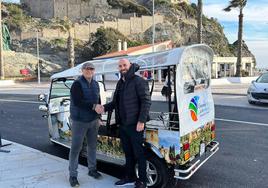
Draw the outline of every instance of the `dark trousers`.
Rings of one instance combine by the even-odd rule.
[[[145,183],[145,186],[147,182],[146,167],[146,159],[145,157],[143,145],[144,139],[143,134],[144,136],[144,131],[138,132],[136,130],[136,125],[132,126],[121,125],[120,128],[120,136],[124,153],[125,153],[126,163],[126,176],[130,178],[135,178],[135,169],[136,161],[138,164],[139,180],[144,183]]]
[[[83,122],[76,121],[72,121],[72,141],[71,148],[69,154],[69,175],[73,177],[77,177],[78,173],[77,168],[78,170],[78,167],[79,155],[83,145],[84,138],[86,137],[87,143],[87,157],[88,169],[89,171],[94,170],[96,170],[96,155],[97,139],[99,123],[98,119],[87,123]]]

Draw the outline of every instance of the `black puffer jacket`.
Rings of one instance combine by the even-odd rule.
[[[132,64],[130,68],[125,77],[125,82],[123,92],[124,90],[123,96],[119,94],[119,88],[121,88],[123,82],[124,82],[122,78],[118,81],[114,95],[113,100],[113,101],[105,105],[104,104],[105,110],[106,111],[111,111],[115,109],[116,122],[120,124],[120,119],[122,120],[122,118],[120,118],[119,108],[119,100],[118,102],[119,95],[124,97],[120,98],[120,100],[124,100],[123,103],[123,108],[125,109],[120,109],[120,110],[124,110],[125,115],[124,122],[121,122],[125,125],[136,125],[138,121],[144,123],[148,120],[150,107],[151,105],[151,98],[150,96],[148,82],[142,78],[136,75],[135,76],[135,72],[139,70],[139,66],[136,64]]]

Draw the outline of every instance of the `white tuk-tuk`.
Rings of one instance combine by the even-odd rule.
[[[139,64],[141,71],[149,70],[148,71],[160,69],[167,71],[167,86],[172,92],[169,93],[166,99],[158,104],[154,100],[150,110],[150,119],[146,124],[146,128],[144,136],[145,140],[144,148],[146,153],[147,163],[147,167],[148,187],[160,187],[167,184],[170,174],[172,170],[174,178],[182,180],[188,179],[212,156],[219,150],[219,143],[215,141],[215,115],[214,104],[211,91],[211,64],[213,56],[213,51],[207,45],[193,45],[187,47],[177,48],[167,51],[141,55],[124,57],[129,59],[131,62]],[[71,120],[69,119],[70,93],[70,88],[75,78],[81,75],[81,69],[82,63],[80,65],[62,72],[55,74],[51,77],[51,85],[48,95],[39,94],[39,100],[44,101],[47,105],[41,105],[39,109],[46,112],[48,123],[50,140],[54,143],[70,148],[71,142]],[[115,124],[114,117],[114,113],[108,113],[101,116],[106,126],[100,126],[99,130],[97,150],[97,159],[103,161],[120,165],[124,165],[124,154],[122,150],[118,133],[118,125]],[[119,58],[106,59],[91,61],[96,67],[96,78],[98,78],[101,92],[101,103],[104,104],[108,102],[112,99],[113,92],[106,90],[105,83],[102,78],[108,75],[118,75],[117,63]],[[152,99],[156,98],[160,92],[155,92],[155,85],[152,79],[150,83]],[[84,146],[81,154],[86,157],[86,147]]]

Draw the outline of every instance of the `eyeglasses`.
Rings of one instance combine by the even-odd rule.
[[[86,70],[92,70],[92,71],[96,69],[90,67],[86,67],[86,68],[83,69]]]

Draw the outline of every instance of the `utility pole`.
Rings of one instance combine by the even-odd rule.
[[[0,0],[0,78],[2,81],[5,77],[4,73],[4,69],[3,54],[3,45],[2,30],[2,0]]]
[[[37,57],[38,65],[37,63],[38,69],[38,74],[37,72],[38,76],[38,84],[40,84],[40,65],[39,61],[40,63],[39,52],[39,31],[38,29],[36,34],[38,35],[36,35],[37,45]]]
[[[153,20],[153,30],[152,34],[153,32],[152,37],[152,51],[155,52],[155,0],[152,0],[153,5],[153,9],[152,13],[153,15],[152,14]],[[161,70],[159,70],[161,69],[157,70],[158,78],[158,82],[161,82]],[[154,69],[152,69],[152,74],[154,80],[154,71],[155,73]]]

